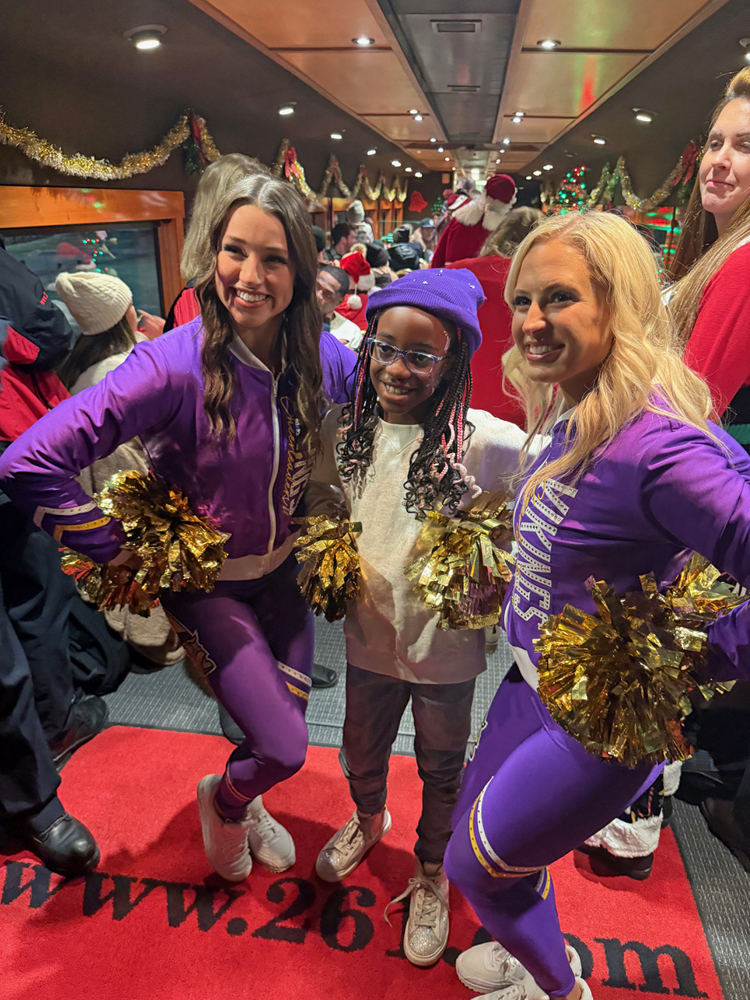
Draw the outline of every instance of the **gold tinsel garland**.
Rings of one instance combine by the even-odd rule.
[[[124,606],[139,614],[148,615],[162,588],[176,591],[199,588],[210,593],[226,558],[224,544],[231,536],[218,530],[203,516],[196,514],[180,490],[170,487],[151,473],[145,475],[138,471],[131,470],[117,473],[109,479],[95,500],[104,513],[120,521],[126,536],[125,546],[142,561],[137,571],[124,566],[99,565],[74,551],[63,552],[63,570],[73,577],[100,609]]]
[[[474,500],[471,508],[449,517],[438,512],[429,512],[423,533],[423,543],[430,546],[429,552],[408,566],[405,572],[428,607],[439,612],[438,628],[444,629],[480,629],[497,623],[505,588],[511,577],[512,557],[496,543],[512,538],[512,512],[505,494],[485,494]]]
[[[660,595],[652,574],[641,578],[642,591],[620,596],[605,582],[587,582],[599,615],[588,614],[568,605],[540,627],[540,637],[533,643],[539,654],[539,693],[555,721],[594,755],[618,761],[631,767],[643,761],[655,764],[668,760],[684,760],[689,752],[679,725],[695,705],[704,703],[725,685],[705,682],[702,673],[707,663],[706,626],[744,601],[717,587],[718,572],[700,557],[693,557],[672,588]]]
[[[304,168],[296,156],[296,152],[289,139],[284,139],[280,145],[271,171],[273,176],[277,178],[284,176],[295,185],[304,198],[311,201],[320,201],[326,197],[330,185],[336,187],[344,198],[357,198],[361,191],[367,200],[376,201],[382,198],[390,202],[397,200],[402,203],[406,200],[408,193],[408,183],[402,184],[398,177],[393,186],[389,188],[384,175],[380,173],[375,187],[370,186],[365,167],[361,165],[356,181],[351,189],[342,179],[337,157],[332,153],[317,193],[312,189],[307,181]]]
[[[303,564],[297,579],[300,589],[316,615],[323,614],[330,623],[345,617],[347,603],[358,596],[360,585],[360,568],[356,537],[361,533],[362,527],[360,523],[322,515],[299,519],[304,526],[305,533],[298,538],[295,544],[297,560]]]

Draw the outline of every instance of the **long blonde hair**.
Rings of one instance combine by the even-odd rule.
[[[284,228],[290,259],[295,274],[292,299],[283,316],[288,367],[292,369],[297,389],[295,416],[300,424],[299,445],[306,458],[313,459],[320,449],[320,428],[324,404],[319,343],[322,329],[322,315],[316,298],[317,254],[309,215],[305,205],[293,185],[261,174],[239,180],[220,200],[214,202],[208,218],[208,237],[205,245],[198,248],[197,259],[200,269],[196,277],[196,290],[201,306],[203,341],[201,356],[204,381],[204,407],[213,433],[220,438],[224,432],[231,441],[236,433],[235,421],[230,411],[230,403],[235,387],[235,374],[229,356],[234,334],[229,315],[218,294],[215,281],[218,253],[227,223],[234,210],[243,205],[253,205],[277,218]]]
[[[750,236],[750,195],[736,211],[726,232],[719,238],[714,217],[702,207],[700,185],[697,180],[688,205],[680,238],[668,276],[679,281],[669,302],[669,311],[682,344],[686,343],[690,337],[707,283],[739,245]],[[723,109],[734,100],[745,100],[750,108],[750,66],[737,73],[730,82],[724,97],[715,110],[711,120],[712,130]]]
[[[526,256],[534,247],[558,239],[580,252],[586,260],[591,280],[605,292],[613,338],[609,353],[601,366],[594,385],[576,407],[574,419],[568,422],[563,454],[531,475],[524,488],[524,502],[547,478],[577,480],[594,460],[597,450],[611,441],[626,424],[644,410],[665,415],[709,433],[706,422],[712,406],[708,386],[681,361],[681,352],[661,300],[656,263],[648,244],[630,223],[612,214],[597,212],[557,215],[538,225],[519,245],[510,269],[505,292],[506,302],[513,308],[516,285]],[[502,359],[506,376],[518,391],[526,407],[528,438],[524,449],[527,455],[533,434],[549,430],[554,422],[556,387],[532,381],[525,374],[525,361],[515,345]]]
[[[239,179],[257,174],[271,178],[271,172],[256,159],[240,153],[233,153],[221,156],[207,166],[199,182],[181,257],[180,268],[183,279],[187,282],[195,279],[201,267],[201,255],[210,238],[210,225],[214,204],[223,200],[226,194]]]

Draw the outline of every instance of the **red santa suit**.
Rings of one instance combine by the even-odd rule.
[[[346,296],[342,305],[336,309],[336,313],[354,323],[362,330],[367,330],[366,312],[368,301],[368,293],[375,287],[375,280],[372,274],[370,265],[359,251],[355,251],[346,255],[339,260],[338,265],[348,274],[355,284],[355,291]]]
[[[501,223],[516,200],[516,187],[512,178],[504,174],[498,174],[488,179],[483,193],[479,198],[473,199],[456,210],[441,236],[431,262],[431,267],[441,267],[454,261],[477,257],[486,238]]]

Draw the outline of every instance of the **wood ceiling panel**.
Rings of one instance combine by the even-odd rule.
[[[307,76],[316,85],[333,94],[359,115],[376,114],[402,114],[412,108],[424,109],[424,100],[412,85],[394,53],[363,49],[349,52],[284,52],[285,60]]]
[[[637,65],[642,56],[629,54],[551,53],[537,51],[520,53],[517,66],[507,92],[508,106],[534,116],[576,118]]]
[[[352,47],[352,39],[361,36],[373,38],[376,44],[384,46],[387,42],[367,6],[365,0],[347,0],[345,5],[339,0],[317,0],[313,3],[281,3],[277,0],[212,0],[212,5],[269,48],[280,48],[295,46],[318,48],[335,47]]]
[[[378,115],[371,117],[365,116],[365,121],[371,124],[396,142],[427,142],[431,136],[440,135],[439,128],[431,116],[425,117],[422,122],[415,122],[410,115]]]
[[[540,39],[549,38],[560,40],[564,48],[655,49],[705,5],[707,0],[660,0],[650,3],[644,0],[579,0],[564,3],[560,0],[534,0],[524,38],[524,46],[533,47]],[[553,58],[559,58],[561,53],[556,53]]]
[[[514,124],[510,117],[504,117],[503,122],[503,133],[500,140],[506,137],[510,138],[511,142],[536,143],[549,143],[562,131],[570,127],[575,119],[571,118],[536,118],[524,117],[520,123]]]

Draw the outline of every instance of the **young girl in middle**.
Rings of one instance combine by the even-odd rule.
[[[347,650],[346,712],[341,760],[357,810],[326,844],[317,858],[316,873],[327,882],[347,878],[392,825],[385,805],[389,755],[410,696],[415,726],[415,752],[423,789],[422,811],[417,830],[415,873],[402,897],[412,897],[403,946],[408,960],[423,967],[440,959],[448,939],[448,885],[442,868],[469,735],[475,678],[486,668],[483,630],[441,632],[436,613],[427,609],[403,571],[426,550],[421,531],[426,512],[437,509],[449,514],[467,506],[476,492],[497,488],[515,472],[524,436],[518,427],[469,407],[471,392],[470,359],[482,341],[476,313],[484,298],[479,282],[468,269],[415,271],[373,295],[367,308],[368,330],[360,349],[352,403],[332,408],[323,423],[323,450],[308,488],[307,513],[322,513],[343,495],[350,519],[363,523],[358,543],[361,568],[361,595],[348,606],[345,627]]]

